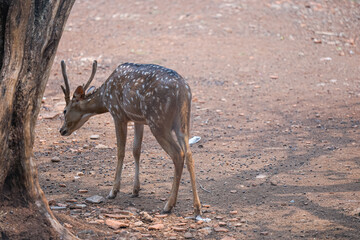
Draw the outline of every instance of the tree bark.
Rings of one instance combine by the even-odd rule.
[[[40,108],[43,95],[58,45],[68,17],[75,0],[0,0],[0,132],[0,239],[13,239],[24,238],[28,239],[55,238],[73,238],[57,221],[50,210],[46,199],[38,181],[37,169],[33,157],[34,134],[35,124]],[[19,226],[15,226],[20,219],[28,218]],[[42,232],[36,230],[36,226]]]

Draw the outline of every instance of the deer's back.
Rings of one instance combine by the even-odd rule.
[[[119,65],[109,78],[106,83],[109,87],[107,94],[111,101],[115,102],[111,99],[116,97],[115,101],[124,112],[130,120],[142,122],[146,123],[150,125],[150,122],[157,122],[157,125],[164,121],[171,121],[183,106],[184,101],[190,107],[191,93],[190,88],[183,78],[175,71],[158,65],[150,64],[142,64],[127,63]]]

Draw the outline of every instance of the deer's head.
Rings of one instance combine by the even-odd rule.
[[[61,135],[65,136],[69,136],[76,130],[80,128],[90,117],[94,115],[93,113],[87,113],[85,106],[85,91],[89,86],[95,75],[97,67],[97,63],[98,62],[94,61],[91,75],[88,81],[85,86],[78,86],[75,91],[71,100],[70,99],[70,89],[67,75],[65,62],[62,59],[61,64],[62,72],[64,80],[65,86],[61,86],[65,96],[66,106],[64,110],[64,123],[60,130]]]

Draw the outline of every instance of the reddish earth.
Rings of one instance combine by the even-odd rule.
[[[237,0],[193,1],[177,1],[170,3],[162,1],[92,1],[78,0],[75,4],[63,35],[45,94],[44,104],[39,117],[34,154],[38,163],[40,182],[52,207],[65,206],[65,210],[54,210],[55,215],[63,225],[80,238],[89,239],[272,239],[358,239],[360,235],[360,161],[359,157],[360,93],[360,37],[360,1],[299,1],[294,0],[264,1]],[[192,118],[192,136],[201,136],[201,141],[191,147],[195,158],[199,194],[203,205],[203,217],[210,218],[211,222],[198,223],[186,217],[192,216],[192,198],[189,174],[184,170],[177,205],[171,215],[158,216],[169,194],[173,173],[172,163],[146,127],[141,156],[141,190],[139,198],[131,198],[134,167],[131,148],[133,132],[130,124],[121,191],[116,199],[97,204],[85,203],[86,198],[95,195],[107,196],[111,188],[116,166],[116,143],[113,122],[109,114],[94,117],[71,137],[61,137],[58,131],[62,123],[63,97],[60,87],[62,80],[59,63],[62,58],[66,61],[72,89],[86,82],[90,74],[92,60],[97,59],[100,65],[93,85],[100,86],[118,65],[125,62],[154,63],[176,70],[189,82],[193,93]],[[75,204],[87,204],[83,208],[73,209]],[[90,135],[99,135],[99,139],[91,140]],[[59,162],[51,162],[53,157],[58,157]]]

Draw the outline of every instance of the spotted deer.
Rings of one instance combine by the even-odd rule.
[[[65,86],[61,86],[65,96],[66,106],[64,110],[65,121],[60,130],[61,135],[68,136],[78,129],[92,116],[108,112],[112,115],[115,126],[117,142],[117,155],[118,159],[114,183],[112,188],[107,198],[111,199],[115,198],[120,189],[120,185],[125,149],[128,122],[134,122],[134,131],[133,154],[135,161],[135,174],[132,195],[137,197],[140,189],[139,174],[139,163],[144,125],[148,125],[152,133],[160,145],[171,158],[175,166],[174,177],[170,196],[163,210],[164,213],[169,213],[176,203],[185,158],[190,175],[193,197],[193,203],[195,216],[200,216],[201,208],[196,186],[194,167],[194,162],[189,144],[189,133],[191,102],[192,95],[189,86],[181,76],[175,71],[161,66],[150,64],[140,64],[126,63],[118,66],[103,84],[99,88],[85,93],[94,78],[98,62],[94,61],[91,76],[85,86],[78,86],[70,101],[70,91],[65,62],[61,60],[61,65]]]

